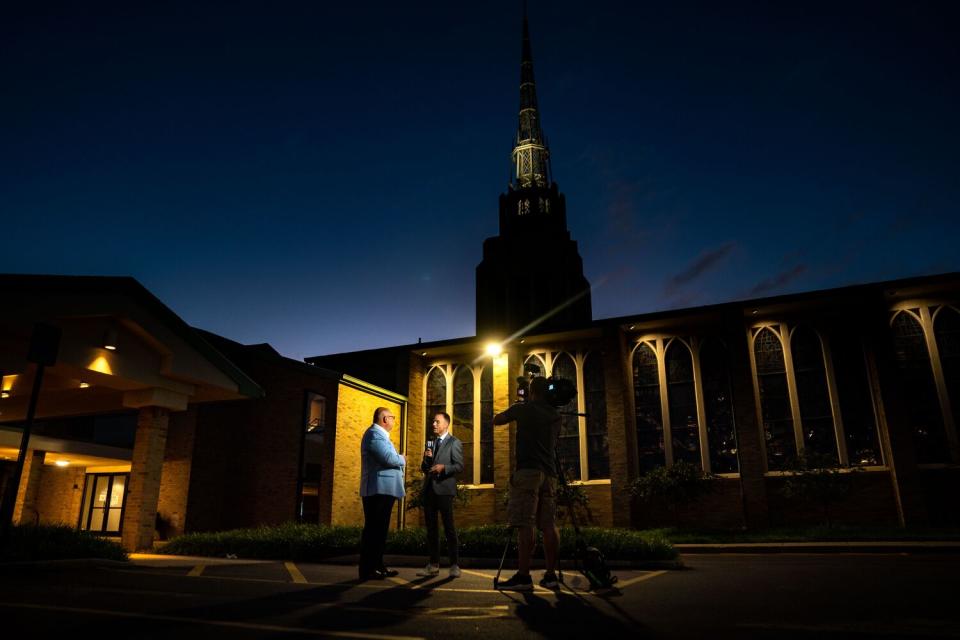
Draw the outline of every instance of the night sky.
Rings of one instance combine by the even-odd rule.
[[[483,2],[245,3],[73,3],[66,8],[28,2],[0,18],[0,272],[134,276],[189,323],[245,343],[268,342],[293,357],[474,335],[474,274],[485,238],[498,232],[497,196],[506,188],[519,99],[520,0]],[[960,23],[954,3],[570,2],[530,2],[531,35],[542,121],[552,152],[554,177],[566,195],[570,229],[584,260],[597,318],[960,270],[960,123]],[[530,253],[548,261],[552,247],[539,246]]]

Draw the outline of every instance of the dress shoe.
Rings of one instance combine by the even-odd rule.
[[[398,576],[399,572],[397,570],[389,569],[385,567],[381,567],[381,568],[374,571],[373,573],[381,579]]]

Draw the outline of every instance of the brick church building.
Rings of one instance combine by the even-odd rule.
[[[376,406],[388,406],[401,420],[391,435],[400,451],[418,460],[434,413],[445,410],[453,417],[452,432],[463,442],[466,467],[459,480],[472,499],[457,515],[460,525],[505,522],[502,492],[509,484],[516,426],[493,428],[493,416],[517,400],[517,377],[532,373],[572,380],[578,393],[565,409],[558,453],[569,480],[584,489],[593,524],[624,527],[674,523],[707,528],[761,527],[819,521],[820,512],[781,493],[792,459],[811,451],[851,477],[852,490],[831,510],[834,522],[915,526],[960,522],[960,274],[948,274],[595,321],[578,248],[567,227],[565,200],[551,174],[549,150],[541,127],[528,28],[523,20],[519,122],[513,153],[513,181],[499,200],[499,234],[486,240],[476,274],[476,336],[314,357],[302,362],[283,357],[267,344],[245,345],[189,326],[132,278],[0,275],[0,389],[0,495],[9,494],[16,522],[62,523],[120,538],[128,549],[148,549],[157,537],[292,521],[332,524],[360,524],[358,444]],[[631,500],[630,484],[644,472],[683,461],[715,475],[715,490],[691,504],[664,513]],[[57,362],[43,372],[28,357],[32,329],[38,321],[62,330]],[[32,390],[40,378],[36,420],[20,476],[16,479],[17,458]],[[550,261],[529,260],[529,246],[553,246]],[[398,505],[395,526],[418,523],[420,517]],[[416,481],[416,464],[409,465],[407,480]]]

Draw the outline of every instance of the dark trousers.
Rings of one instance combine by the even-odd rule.
[[[424,514],[426,523],[428,548],[430,559],[430,564],[439,565],[439,534],[437,518],[438,512],[442,519],[450,562],[452,564],[458,564],[458,540],[454,522],[453,507],[453,496],[445,495],[438,496],[433,492],[429,484],[424,491]]]
[[[359,568],[359,574],[363,576],[384,567],[383,554],[393,507],[396,498],[389,495],[378,494],[362,497],[362,501],[364,513],[364,526],[361,537]]]

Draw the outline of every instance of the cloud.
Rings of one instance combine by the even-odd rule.
[[[729,241],[715,248],[701,252],[694,261],[679,273],[671,277],[665,285],[665,291],[667,295],[674,295],[678,289],[717,267],[725,257],[733,251],[737,243],[733,241]]]
[[[781,288],[807,271],[807,265],[803,264],[799,264],[791,268],[782,272],[771,278],[763,280],[754,286],[750,291],[750,295],[757,295]]]

